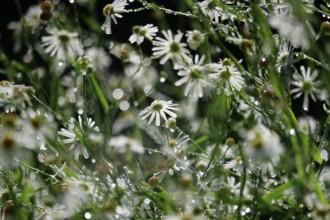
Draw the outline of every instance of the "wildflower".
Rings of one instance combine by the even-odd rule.
[[[166,30],[168,31],[162,31],[162,32],[165,37],[165,39],[156,36],[156,40],[154,42],[155,47],[152,48],[153,52],[154,51],[153,55],[157,58],[162,57],[161,61],[160,59],[160,64],[164,64],[168,59],[172,60],[174,64],[180,63],[183,59],[189,59],[188,56],[189,52],[186,48],[186,44],[181,42],[181,40],[183,36],[184,35],[180,32],[174,36],[170,30]]]
[[[125,11],[125,6],[128,5],[127,0],[116,0],[111,4],[107,4],[103,9],[103,13],[106,18],[106,19],[101,28],[101,29],[105,31],[106,34],[111,34],[111,21],[112,19],[114,23],[117,24],[117,22],[116,18],[122,18],[122,16],[123,15],[119,14]]]
[[[133,35],[130,36],[129,40],[132,44],[136,42],[139,45],[143,42],[145,38],[150,41],[152,41],[153,37],[155,36],[158,31],[158,28],[152,25],[152,24],[148,24],[144,26],[134,26],[133,29]]]
[[[270,161],[274,163],[278,162],[279,158],[283,151],[283,147],[277,134],[271,131],[266,127],[260,124],[248,131],[246,135],[246,142],[244,150],[246,155],[250,159],[255,162],[265,162]]]
[[[105,72],[110,65],[112,61],[109,55],[105,50],[104,48],[92,47],[86,50],[86,56],[90,58],[91,60],[90,64],[92,66],[96,73],[101,72]]]
[[[141,62],[141,60],[139,56],[135,50],[133,50],[132,46],[129,44],[125,44],[125,43],[123,44],[116,44],[111,50],[111,54],[112,54],[123,61],[124,62],[128,62],[139,65]]]
[[[55,126],[52,115],[48,115],[47,113],[43,113],[29,108],[26,111],[22,112],[22,116],[21,125],[23,133],[22,138],[23,138],[30,144],[26,144],[26,148],[32,149],[43,148],[46,142],[47,138],[53,138],[54,134],[53,132],[55,128]]]
[[[173,104],[172,101],[171,101],[156,100],[152,102],[150,106],[146,107],[145,109],[141,111],[139,115],[142,116],[142,120],[143,120],[150,116],[150,118],[148,124],[150,124],[156,117],[156,126],[160,126],[161,117],[163,118],[165,122],[168,120],[166,114],[170,115],[172,118],[176,118],[177,116],[173,111],[179,110],[174,106],[177,106],[177,104]]]
[[[302,117],[298,118],[298,124],[301,131],[306,134],[315,135],[317,131],[318,125],[317,121],[312,117],[308,116],[304,116],[306,117]]]
[[[115,150],[117,152],[121,154],[131,151],[135,153],[142,154],[144,153],[144,149],[142,145],[136,140],[132,138],[121,135],[120,136],[112,137],[109,142],[109,145],[113,147]]]
[[[187,39],[188,46],[192,49],[195,50],[204,42],[205,38],[204,34],[197,30],[192,30],[194,31],[187,31],[186,35]]]
[[[125,69],[125,73],[129,78],[130,76],[133,86],[134,86],[140,89],[144,89],[143,90],[147,95],[152,89],[154,84],[155,85],[159,80],[159,75],[156,69],[153,65],[137,65],[131,64],[133,65],[127,65]]]
[[[223,11],[217,4],[215,0],[204,0],[204,1],[197,3],[201,10],[203,14],[209,17],[212,22],[218,23],[219,22],[219,18],[222,17],[222,19],[226,19],[227,17],[227,16]]]
[[[0,131],[1,129],[0,136],[0,168],[3,169],[7,168],[10,169],[16,167],[18,164],[17,160],[21,160],[29,156],[25,153],[23,147],[22,149],[22,144],[24,140],[20,137],[20,133],[15,131],[11,129],[5,129],[0,126]]]
[[[64,29],[60,30],[55,29],[51,29],[47,32],[51,35],[49,36],[44,36],[41,38],[42,44],[45,48],[45,52],[48,53],[52,56],[56,56],[57,60],[60,61],[66,60],[68,58],[74,58],[79,55],[83,55],[83,50],[79,42],[77,33],[72,33]]]
[[[0,107],[4,107],[6,113],[7,112],[12,112],[16,110],[18,108],[25,108],[32,105],[31,101],[31,97],[35,92],[34,88],[28,86],[22,85],[14,85],[14,83],[7,81],[0,81]]]
[[[270,16],[268,21],[271,27],[277,29],[278,33],[283,37],[290,42],[292,46],[296,48],[301,47],[304,49],[308,49],[310,46],[310,44],[307,33],[313,33],[313,32],[309,27],[307,31],[306,29],[306,25],[299,21],[293,14],[290,5],[286,4],[282,5],[276,5],[274,8],[274,15]]]
[[[313,101],[316,101],[316,95],[318,94],[318,90],[317,87],[320,86],[321,82],[316,80],[319,71],[315,70],[312,73],[309,67],[308,66],[307,71],[304,66],[300,66],[301,75],[296,72],[292,75],[293,80],[290,84],[297,88],[293,88],[290,92],[290,94],[294,94],[293,98],[297,98],[303,95],[303,109],[306,111],[310,110],[309,109],[309,96],[311,97]]]
[[[199,59],[199,55],[196,55],[194,60],[190,59],[188,64],[184,66],[183,67],[178,73],[179,76],[183,77],[174,84],[177,86],[179,86],[183,84],[186,84],[184,95],[192,97],[195,100],[202,97],[203,95],[203,88],[208,86],[209,84],[206,79],[205,72],[202,65],[204,61],[205,57],[203,56]]]
[[[292,50],[288,43],[285,42],[281,44],[278,51],[277,55],[277,59],[276,66],[280,72],[282,66],[286,65],[286,64],[288,60],[288,58]]]
[[[215,64],[207,64],[206,67],[210,73],[209,78],[214,81],[220,86],[220,90],[223,90],[227,95],[231,94],[230,90],[232,89],[236,89],[237,91],[241,90],[245,82],[244,78],[243,78],[241,73],[233,63],[230,59],[226,58],[224,59],[219,61],[219,63]]]
[[[78,160],[79,155],[82,153],[85,159],[89,158],[89,155],[87,150],[85,146],[84,147],[85,137],[89,138],[91,132],[98,132],[99,128],[95,125],[94,127],[95,123],[91,118],[88,118],[86,123],[83,124],[80,114],[78,117],[79,124],[77,127],[75,124],[76,122],[74,118],[71,118],[70,121],[69,125],[69,129],[65,129],[63,128],[57,133],[60,135],[65,137],[67,139],[64,139],[62,143],[70,145],[69,149],[67,150],[72,151],[73,151],[75,161],[76,160]],[[85,133],[88,132],[87,134]]]

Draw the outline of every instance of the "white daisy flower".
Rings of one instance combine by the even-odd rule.
[[[32,105],[31,100],[31,96],[35,95],[35,91],[33,87],[22,85],[15,85],[14,83],[7,81],[0,81],[0,107],[3,107],[5,110],[5,112],[13,112],[18,109],[23,108],[23,109],[27,107]]]
[[[122,16],[123,15],[119,14],[125,11],[125,6],[128,5],[127,0],[116,0],[111,4],[107,4],[103,9],[103,13],[106,18],[106,19],[101,28],[101,29],[105,31],[106,34],[111,34],[111,21],[112,19],[114,23],[117,24],[117,22],[116,18],[122,18]]]
[[[124,62],[128,62],[133,64],[140,65],[141,63],[141,59],[137,52],[136,52],[130,44],[122,43],[124,44],[116,44],[111,50],[111,54],[115,56]]]
[[[180,32],[174,36],[170,30],[166,30],[168,31],[162,31],[162,32],[165,37],[165,39],[158,37],[154,38],[157,39],[153,42],[155,46],[151,49],[154,51],[153,54],[156,58],[162,57],[161,61],[160,59],[160,64],[164,64],[168,59],[171,59],[175,65],[179,63],[181,63],[182,59],[189,59],[188,56],[189,52],[186,48],[186,44],[181,42],[181,40],[183,36],[184,35]]]
[[[56,126],[53,119],[52,115],[45,113],[39,110],[36,111],[30,108],[23,112],[22,113],[22,120],[20,120],[20,125],[22,128],[22,138],[26,140],[27,145],[26,143],[25,147],[29,149],[45,149],[45,144],[47,141],[47,139],[52,139],[54,136],[54,130],[56,130]]]
[[[313,101],[316,101],[316,96],[319,92],[317,87],[321,85],[321,82],[317,80],[316,79],[318,75],[318,71],[316,70],[315,69],[312,73],[309,67],[308,66],[307,71],[304,66],[301,66],[300,69],[301,73],[299,75],[297,72],[293,74],[292,79],[293,77],[293,81],[290,84],[297,88],[293,88],[289,93],[294,95],[293,98],[297,98],[303,95],[303,109],[306,111],[310,110],[309,109],[309,96],[311,97]]]
[[[203,64],[205,57],[203,56],[199,59],[199,55],[196,55],[193,61],[191,58],[188,63],[188,65],[183,66],[181,70],[177,74],[182,77],[182,78],[175,83],[176,86],[180,86],[184,84],[186,84],[184,95],[192,97],[195,101],[203,96],[203,88],[209,86],[209,84],[207,80],[206,79],[205,72],[203,68]]]
[[[166,114],[167,114],[173,118],[175,118],[178,116],[172,111],[175,111],[179,109],[174,106],[177,106],[177,104],[173,104],[172,101],[170,101],[156,100],[152,102],[150,106],[146,107],[145,109],[141,111],[139,115],[142,116],[142,120],[143,120],[150,116],[150,118],[148,124],[150,124],[156,117],[156,123],[155,121],[156,126],[160,126],[161,118],[162,117],[165,122],[168,120]]]
[[[298,123],[300,130],[304,133],[308,135],[315,135],[317,132],[318,126],[318,122],[313,117],[309,116],[306,116],[298,118]]]
[[[277,134],[269,130],[268,128],[261,124],[260,124],[248,131],[246,135],[246,141],[244,149],[245,155],[254,162],[264,162],[269,161],[273,163],[277,163],[283,151],[283,147]]]
[[[145,38],[150,41],[151,41],[158,31],[158,28],[152,25],[152,24],[148,24],[144,26],[134,26],[133,29],[133,33],[130,37],[129,40],[132,44],[136,42],[139,45],[143,42]]]
[[[83,123],[82,120],[81,116],[79,114],[78,119],[79,123],[77,127],[76,124],[76,120],[73,118],[70,119],[69,128],[70,129],[66,129],[62,128],[58,133],[60,135],[65,137],[66,139],[63,140],[63,143],[69,145],[69,151],[73,151],[75,161],[76,160],[78,160],[80,154],[82,154],[86,160],[89,156],[87,149],[84,145],[85,139],[87,138],[94,133],[95,133],[99,132],[99,128],[95,125],[94,127],[95,123],[91,118],[88,118],[86,123]]]
[[[112,137],[110,138],[109,145],[112,146],[115,150],[115,151],[121,154],[126,153],[129,151],[131,151],[135,153],[142,154],[144,153],[144,149],[142,145],[136,140],[132,138],[122,135],[118,135],[120,136]]]
[[[108,52],[103,48],[99,47],[92,47],[86,50],[86,56],[90,58],[91,60],[91,62],[90,63],[94,70],[97,70],[96,73],[100,72],[98,71],[105,72],[112,62]]]
[[[224,59],[219,61],[219,63],[215,64],[208,64],[204,67],[208,70],[210,74],[209,75],[210,79],[215,82],[219,87],[220,85],[219,89],[224,91],[227,95],[230,95],[232,89],[239,91],[244,87],[245,81],[241,73],[233,63],[230,59],[226,58]]]
[[[52,30],[48,30],[49,35],[51,36],[43,36],[41,39],[42,44],[45,48],[45,52],[50,54],[52,56],[56,56],[57,60],[60,61],[66,60],[68,58],[74,58],[83,54],[83,49],[79,41],[77,33],[72,33],[68,31],[63,29],[64,30],[50,29]]]
[[[192,49],[195,50],[202,44],[205,39],[205,38],[204,34],[197,30],[192,30],[194,31],[187,31],[186,34],[188,46]]]
[[[18,160],[20,160],[27,159],[30,155],[22,148],[25,144],[25,139],[24,141],[20,133],[15,130],[10,129],[6,129],[1,126],[0,127],[0,131],[1,129],[0,136],[0,169],[10,169],[16,167],[18,164]]]
[[[277,55],[276,64],[276,66],[279,72],[281,69],[281,67],[285,66],[287,63],[287,59],[292,51],[292,49],[290,45],[285,41],[279,46],[279,47]]]
[[[197,3],[201,10],[203,14],[209,17],[211,21],[217,23],[219,22],[219,18],[222,17],[222,19],[226,19],[228,16],[225,14],[224,13],[222,9],[217,5],[215,0],[204,0],[204,1]]]

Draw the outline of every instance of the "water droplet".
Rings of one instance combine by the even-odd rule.
[[[295,134],[295,130],[294,129],[290,129],[289,131],[290,135],[294,136]]]
[[[69,1],[72,5],[74,2],[74,0],[69,0]]]
[[[119,108],[123,111],[127,111],[129,109],[130,105],[128,101],[121,101],[119,105]]]
[[[324,149],[322,150],[321,151],[320,155],[321,157],[324,161],[328,161],[328,152]]]
[[[91,214],[88,212],[87,211],[84,215],[85,219],[91,219]]]
[[[149,203],[150,205],[150,199],[146,198],[144,200],[144,204],[148,205]]]
[[[58,64],[59,67],[61,67],[65,64],[64,63],[63,61],[59,61]]]
[[[163,77],[161,77],[160,79],[160,83],[161,81],[162,83],[166,81],[167,80]]]
[[[113,90],[112,94],[113,98],[117,99],[117,100],[122,98],[124,94],[124,91],[122,89],[118,88],[117,88]]]

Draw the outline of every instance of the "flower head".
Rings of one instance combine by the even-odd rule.
[[[204,34],[197,30],[192,30],[194,31],[187,31],[186,35],[187,39],[188,45],[191,49],[196,50],[200,45],[201,44],[202,44],[205,39],[205,38]]]
[[[204,1],[197,3],[204,15],[208,16],[212,22],[218,23],[219,22],[219,18],[222,17],[223,19],[227,18],[227,16],[223,11],[217,4],[215,0],[204,0]]]
[[[241,73],[233,63],[230,59],[226,58],[224,59],[219,61],[219,63],[215,64],[207,64],[206,67],[210,73],[209,77],[210,77],[211,80],[216,82],[220,87],[219,89],[224,91],[227,95],[231,95],[231,89],[236,89],[234,90],[240,91],[244,85],[245,81]]]
[[[119,136],[112,137],[109,142],[109,145],[113,147],[115,151],[121,154],[130,152],[130,151],[138,154],[142,154],[144,153],[144,149],[143,147],[136,139],[128,137],[123,135],[119,135]]]
[[[306,111],[310,110],[309,109],[309,96],[311,97],[313,101],[316,101],[316,96],[315,96],[318,92],[318,91],[317,87],[320,86],[321,82],[316,80],[319,71],[315,70],[312,73],[309,67],[308,66],[307,71],[304,66],[300,67],[301,74],[295,73],[292,75],[293,80],[291,83],[295,88],[292,89],[290,93],[294,94],[293,98],[297,98],[301,96],[302,95],[304,95],[303,100],[303,109]]]
[[[77,160],[80,154],[84,154],[83,155],[85,159],[89,158],[89,155],[87,150],[84,144],[85,143],[85,139],[90,137],[90,135],[99,131],[99,127],[95,126],[95,122],[90,118],[87,119],[87,122],[83,123],[82,120],[81,116],[78,116],[78,120],[79,122],[77,126],[76,124],[76,120],[73,118],[70,119],[69,128],[70,129],[66,129],[62,128],[58,133],[60,135],[65,137],[67,139],[64,139],[62,143],[70,145],[69,150],[74,152],[74,159]]]
[[[42,44],[45,48],[45,52],[50,54],[52,56],[56,56],[57,60],[62,61],[67,59],[68,58],[75,58],[75,57],[83,54],[83,50],[79,42],[77,33],[73,33],[63,29],[62,30],[52,29],[48,30],[49,36],[44,36],[41,38]]]
[[[173,118],[176,118],[177,116],[173,111],[179,110],[174,106],[177,106],[177,104],[173,104],[172,101],[171,101],[156,100],[152,102],[150,106],[146,107],[145,109],[141,111],[139,115],[142,116],[142,120],[143,120],[150,116],[149,123],[148,121],[149,125],[156,117],[156,126],[160,126],[161,117],[166,121],[168,120],[166,114],[167,114]]]
[[[256,162],[263,162],[270,161],[274,163],[278,162],[279,158],[283,151],[283,147],[277,134],[271,131],[266,127],[260,124],[248,131],[246,135],[246,142],[244,150],[247,157]]]
[[[181,70],[177,74],[182,77],[182,78],[175,83],[176,87],[181,85],[186,84],[185,90],[184,93],[185,96],[189,96],[195,99],[199,98],[203,96],[203,88],[209,85],[209,84],[206,79],[205,71],[202,64],[203,64],[205,57],[203,56],[199,59],[199,55],[196,55],[194,60],[189,59],[188,65],[183,66]]]
[[[139,45],[143,42],[145,38],[150,41],[152,41],[153,37],[155,36],[158,31],[158,28],[152,25],[152,24],[148,24],[144,26],[134,26],[133,29],[133,34],[130,36],[129,40],[131,43],[135,43],[135,42]]]
[[[101,29],[105,31],[106,34],[111,34],[111,21],[112,19],[114,23],[117,24],[117,22],[116,18],[122,18],[122,16],[123,15],[119,14],[125,11],[125,6],[128,5],[127,0],[116,0],[111,4],[107,4],[103,9],[103,13],[106,18],[106,19],[101,28]]]
[[[105,50],[104,48],[98,47],[100,48],[94,47],[92,47],[86,50],[86,56],[90,58],[91,60],[90,65],[92,66],[96,73],[101,72],[103,72],[104,73],[112,62],[112,61],[109,55]]]
[[[153,52],[154,51],[153,55],[158,58],[158,57],[162,57],[161,61],[160,59],[160,64],[164,64],[168,59],[171,59],[174,63],[175,64],[179,63],[184,59],[188,59],[188,56],[189,52],[186,48],[186,44],[181,42],[181,40],[183,36],[184,35],[180,32],[174,36],[170,30],[168,30],[162,32],[165,37],[165,39],[156,36],[156,40],[154,42],[155,47],[152,48]]]

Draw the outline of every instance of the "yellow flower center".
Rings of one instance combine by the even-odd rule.
[[[220,78],[225,80],[229,80],[230,76],[231,76],[231,72],[227,69],[220,72]]]
[[[169,47],[170,48],[170,52],[175,53],[181,52],[180,51],[180,45],[179,47],[178,43],[174,42],[172,42]]]
[[[103,9],[103,14],[106,18],[109,14],[113,14],[114,13],[114,9],[112,5],[113,4],[107,4]]]
[[[303,83],[302,88],[301,88],[304,93],[308,93],[312,92],[313,88],[313,82],[310,80],[305,80]]]
[[[197,79],[201,78],[201,69],[198,67],[196,67],[191,70],[189,75],[191,79],[197,80]]]
[[[161,111],[163,109],[163,105],[159,103],[157,103],[152,106],[152,111]]]
[[[258,150],[262,149],[264,140],[263,139],[262,135],[258,133],[257,133],[255,137],[252,142],[252,145],[254,149]]]

